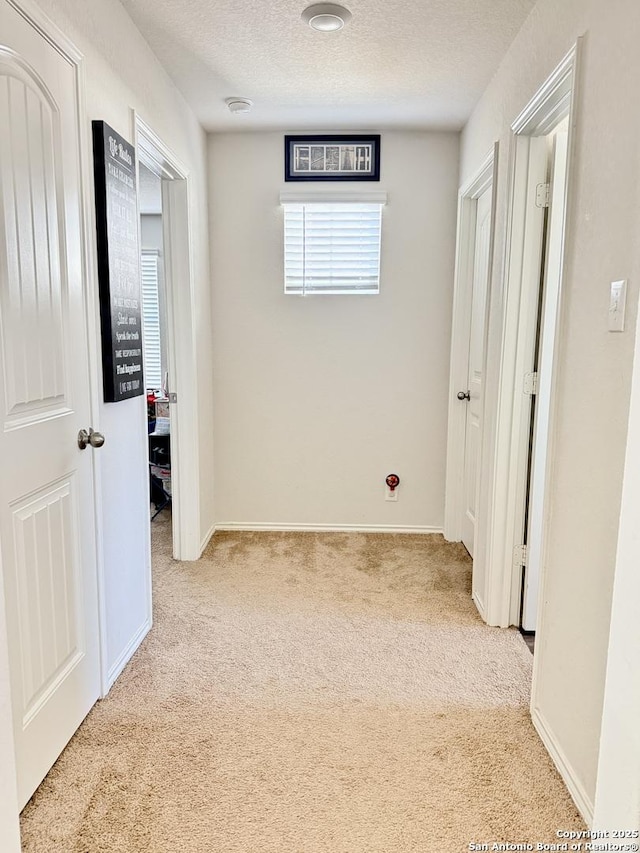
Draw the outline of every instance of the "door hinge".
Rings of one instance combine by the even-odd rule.
[[[532,396],[536,395],[538,392],[538,372],[531,372],[524,375],[524,385],[523,389],[525,394]]]
[[[536,192],[535,203],[537,208],[548,208],[550,203],[550,183],[539,183],[536,187]]]
[[[168,399],[170,404],[177,404],[178,401],[176,392],[169,392],[168,395]]]
[[[527,563],[527,545],[519,545],[514,547],[513,558],[513,563],[514,567],[526,567]]]

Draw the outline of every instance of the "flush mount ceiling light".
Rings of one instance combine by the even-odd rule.
[[[248,114],[254,104],[250,99],[233,97],[226,99],[226,103],[230,112],[235,115]]]
[[[320,3],[308,7],[302,14],[302,20],[310,26],[314,30],[322,32],[331,32],[340,30],[349,22],[352,16],[350,11],[339,5],[328,3]]]

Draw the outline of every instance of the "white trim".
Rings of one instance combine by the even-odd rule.
[[[133,108],[132,112],[136,136],[136,146],[138,158],[143,160],[145,164],[149,163],[148,168],[159,177],[171,180],[182,179],[186,180],[189,176],[189,170],[183,165],[181,161]]]
[[[532,708],[531,713],[532,723],[564,782],[578,810],[589,827],[593,824],[594,805],[576,774],[572,766],[542,714],[538,708]]]
[[[422,535],[443,534],[442,528],[426,526],[373,525],[341,524],[315,524],[293,523],[227,522],[220,522],[215,525],[215,532],[223,531],[286,532],[332,532],[417,534]]]
[[[180,560],[197,560],[200,555],[200,482],[197,373],[196,335],[197,325],[191,242],[189,181],[185,178],[162,182],[163,204],[164,273],[167,313],[167,351],[169,375],[173,386],[170,390],[177,393],[178,404],[172,407],[172,474],[174,558]],[[177,465],[173,449],[177,450]]]
[[[477,592],[478,591],[472,591],[471,597],[482,619],[486,622],[486,609],[483,601]]]
[[[513,122],[511,126],[513,134],[540,135],[547,135],[570,111],[571,98],[574,86],[577,56],[583,39],[579,38],[576,43],[563,58],[545,82]]]
[[[488,189],[493,186],[494,176],[497,172],[498,144],[496,144],[475,174],[459,191],[455,273],[450,370],[446,474],[444,535],[448,541],[460,541],[462,534],[464,451],[466,416],[466,408],[456,397],[457,392],[466,387],[468,378],[469,338],[471,314],[471,290],[473,282],[473,270],[477,199]],[[494,235],[495,209],[495,193],[493,193],[491,220],[491,242],[489,256],[489,282],[491,277]]]
[[[97,272],[96,262],[97,254],[97,238],[94,218],[95,204],[92,150],[89,128],[84,67],[82,63],[78,66],[79,133],[80,155],[80,191],[82,195],[82,218],[80,226],[83,231],[85,280],[88,284],[85,291],[91,397],[91,420],[93,428],[100,431],[102,372],[102,359]],[[106,572],[104,558],[104,509],[102,482],[102,453],[92,453],[91,460],[93,471],[96,542],[96,564],[98,593],[101,697],[106,696],[110,686],[108,680],[108,646],[106,596]]]
[[[200,543],[200,556],[201,556],[218,528],[214,523],[202,539]]]
[[[531,343],[532,318],[530,311],[539,294],[528,292],[539,283],[540,252],[527,226],[527,195],[535,178],[534,160],[538,153],[535,135],[546,136],[570,111],[569,148],[565,193],[571,181],[573,160],[572,153],[577,99],[575,95],[581,39],[580,38],[513,123],[514,134],[510,151],[508,220],[503,259],[504,287],[500,357],[494,431],[491,442],[484,448],[481,467],[482,475],[489,478],[486,491],[486,521],[482,531],[487,572],[487,620],[490,625],[504,627],[518,623],[521,579],[521,571],[513,566],[513,547],[521,543],[524,520],[524,491],[526,480],[522,450],[530,428],[530,403],[522,392],[520,375]],[[553,437],[556,388],[554,376],[549,431]],[[560,329],[564,297],[561,283],[558,329]],[[543,601],[543,570],[539,597]],[[545,496],[545,512],[548,517],[548,500]],[[559,333],[554,344],[558,353]]]
[[[498,143],[496,143],[488,153],[475,173],[459,190],[459,198],[467,198],[476,200],[492,185],[497,163]]]
[[[177,394],[178,404],[172,407],[171,416],[172,487],[173,501],[172,509],[173,555],[176,560],[197,560],[201,555],[199,494],[199,446],[194,438],[198,433],[198,413],[196,340],[195,291],[193,271],[190,218],[191,209],[189,172],[136,111],[132,110],[137,160],[153,170],[162,179],[164,256],[167,315],[167,351],[171,390]],[[151,599],[150,582],[150,548],[149,544],[149,603]],[[172,283],[180,281],[181,288],[174,287]]]
[[[82,63],[84,56],[62,31],[42,10],[34,0],[6,0],[6,2],[18,12],[51,46],[73,65],[78,66]]]
[[[144,638],[152,628],[150,620],[145,620],[128,644],[111,667],[108,674],[108,685],[110,689],[126,666]]]
[[[361,203],[386,205],[388,198],[387,193],[382,191],[346,191],[319,189],[315,191],[284,191],[280,193],[280,204],[343,203]]]

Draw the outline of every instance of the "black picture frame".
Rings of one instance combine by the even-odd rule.
[[[284,139],[285,155],[284,160],[285,182],[380,182],[380,134],[349,135],[333,134],[315,135],[285,135]],[[351,169],[340,168],[345,164],[347,156],[352,156]],[[314,147],[318,156],[314,158],[311,154]],[[304,151],[309,148],[308,158]],[[320,157],[320,150],[324,150],[324,154]],[[336,167],[336,150],[338,162]],[[306,167],[300,169],[300,164]]]
[[[110,404],[145,394],[143,370],[142,328],[142,307],[138,237],[136,171],[136,157],[134,147],[103,121],[92,121],[98,270],[104,401]]]

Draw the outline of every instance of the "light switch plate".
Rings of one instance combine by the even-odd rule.
[[[624,331],[624,326],[626,302],[627,280],[619,280],[611,282],[610,292],[609,319],[608,327],[610,332],[620,332]]]

